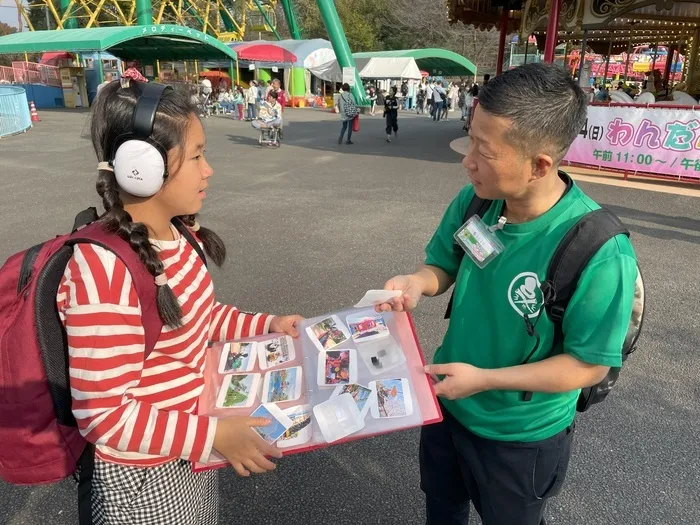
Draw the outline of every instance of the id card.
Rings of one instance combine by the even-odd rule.
[[[457,242],[465,251],[479,268],[483,268],[504,250],[504,246],[496,236],[482,220],[479,216],[474,215],[455,233],[454,237]]]

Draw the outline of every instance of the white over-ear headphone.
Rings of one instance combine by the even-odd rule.
[[[139,197],[149,197],[155,195],[162,187],[167,171],[167,151],[158,142],[151,138],[157,108],[164,91],[173,88],[162,84],[149,83],[140,84],[142,91],[135,107],[132,119],[132,131],[121,135],[116,139],[110,161],[113,167],[117,183],[121,189],[130,194]]]

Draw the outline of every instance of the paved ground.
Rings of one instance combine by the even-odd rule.
[[[434,123],[401,113],[399,141],[385,144],[380,118],[364,118],[354,146],[337,146],[338,116],[309,110],[288,113],[285,145],[279,150],[256,150],[253,130],[248,125],[221,118],[207,120],[208,156],[215,170],[202,219],[227,241],[230,257],[224,269],[215,273],[218,298],[246,308],[313,315],[344,307],[397,272],[408,272],[421,260],[423,248],[450,199],[466,181],[459,156],[447,145],[461,134],[459,122]],[[598,201],[611,206],[629,225],[645,274],[649,299],[643,339],[610,400],[579,419],[575,450],[564,491],[548,508],[548,523],[558,525],[629,524],[700,524],[699,474],[700,470],[700,389],[697,371],[697,352],[700,347],[698,264],[700,257],[700,216],[696,198],[584,183],[580,184]],[[416,458],[418,431],[409,431],[284,459],[275,473],[243,480],[228,471],[221,476],[222,523],[265,525],[286,522],[313,525],[375,524],[418,525],[425,519]],[[86,135],[87,114],[41,111],[42,122],[26,135],[0,140],[0,260],[22,248],[70,228],[75,211],[96,202],[94,157]],[[74,485],[68,481],[52,487],[19,488],[0,483],[0,524],[76,524]],[[445,299],[425,300],[416,314],[418,334],[430,355],[447,327],[441,318]]]

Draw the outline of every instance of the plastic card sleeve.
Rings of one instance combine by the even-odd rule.
[[[424,371],[425,359],[417,337],[413,321],[409,314],[395,312],[376,314],[372,310],[349,309],[305,320],[300,327],[300,336],[293,340],[293,358],[267,369],[261,368],[258,359],[253,369],[244,373],[261,375],[255,391],[249,392],[244,382],[235,383],[229,398],[236,403],[236,408],[217,408],[217,399],[223,399],[220,389],[225,377],[219,371],[223,351],[227,348],[223,342],[212,345],[207,353],[205,368],[205,386],[198,399],[197,414],[218,417],[249,416],[266,398],[284,411],[293,421],[292,427],[276,444],[284,456],[442,421],[442,415],[430,378]],[[344,369],[341,362],[329,362],[327,375],[317,368],[326,361],[319,358],[319,342],[332,357],[340,359],[348,355],[342,350],[354,349],[356,374],[353,379],[361,388],[355,387],[354,393],[366,396],[371,384],[372,395],[355,399],[364,419],[364,426],[352,434],[329,443],[314,416],[314,408],[342,394],[343,388],[349,378],[336,371]],[[352,337],[346,320],[366,311],[368,316],[382,315],[389,337],[363,342],[361,336]],[[214,451],[207,464],[193,464],[193,470],[197,472],[227,466],[227,462]],[[258,352],[265,352],[265,342],[277,338],[281,334],[270,334],[239,340],[235,342],[257,341]],[[321,323],[330,318],[341,321],[342,327]],[[391,360],[397,346],[405,359]],[[327,376],[338,383],[320,385],[321,378]],[[274,354],[274,362],[284,361],[284,356]],[[388,353],[382,352],[382,341],[386,341]],[[291,368],[301,372],[301,380],[295,375],[299,372],[290,373]],[[250,396],[256,396],[252,401],[243,399]],[[371,403],[371,410],[367,409],[366,403]],[[382,369],[384,363],[388,363],[386,370]],[[320,333],[315,339],[313,333]]]

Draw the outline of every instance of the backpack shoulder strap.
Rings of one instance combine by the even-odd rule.
[[[463,224],[467,222],[472,216],[476,215],[482,219],[494,201],[483,199],[474,194],[468,206],[463,219]],[[454,294],[454,289],[448,303],[444,318],[448,319],[450,318],[453,304]],[[456,254],[461,262],[464,256],[464,249],[455,242],[453,246]]]
[[[575,291],[580,277],[590,260],[607,241],[616,236],[622,234],[629,236],[630,232],[616,215],[606,208],[600,208],[585,215],[570,229],[560,242],[550,261],[544,286],[543,293],[544,297],[550,299],[545,301],[545,307],[550,318],[555,325],[555,344],[562,338],[561,326],[566,308]]]
[[[124,263],[132,278],[141,306],[142,318],[145,334],[145,357],[148,357],[154,348],[160,335],[163,325],[158,311],[156,297],[157,291],[154,278],[148,271],[135,252],[128,243],[116,234],[108,231],[102,223],[94,222],[71,235],[66,244],[72,246],[79,243],[89,243],[97,245],[114,253]]]
[[[178,231],[189,243],[202,260],[205,266],[207,266],[207,261],[206,256],[202,248],[197,240],[190,230],[181,220],[177,218],[173,218],[172,223]]]

